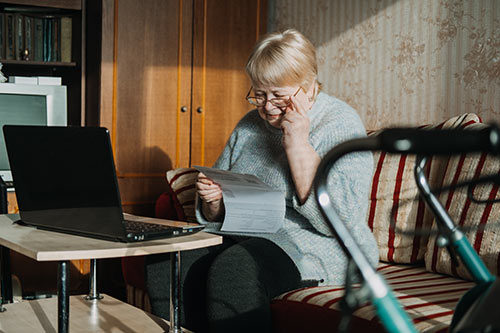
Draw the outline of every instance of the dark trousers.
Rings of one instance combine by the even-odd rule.
[[[182,326],[195,332],[270,332],[272,327],[271,321],[270,300],[274,297],[289,290],[305,286],[294,263],[283,250],[268,240],[257,238],[234,239],[225,237],[223,244],[206,248],[181,252],[181,279],[180,322]],[[170,258],[169,254],[146,256],[146,280],[148,292],[150,296],[153,314],[169,319],[169,283],[170,275],[169,262]]]

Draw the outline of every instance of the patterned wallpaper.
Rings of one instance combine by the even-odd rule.
[[[438,122],[447,118],[467,112],[477,113],[484,121],[500,121],[500,0],[274,0],[269,23],[269,30],[283,30],[292,26],[304,33],[318,47],[319,79],[323,84],[324,91],[347,102],[357,109],[367,128],[372,129],[393,125],[414,125]]]

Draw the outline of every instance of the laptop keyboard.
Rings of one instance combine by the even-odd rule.
[[[175,227],[168,226],[159,224],[149,223],[140,222],[138,221],[124,220],[125,224],[126,231],[129,232],[138,232],[142,233],[147,232],[153,232],[169,230],[175,229]]]

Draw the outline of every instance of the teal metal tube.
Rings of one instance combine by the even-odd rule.
[[[495,276],[491,274],[487,267],[485,265],[469,242],[467,238],[459,231],[460,236],[456,239],[454,239],[452,244],[461,260],[472,276],[475,282],[479,284],[486,283],[490,283],[495,280]]]
[[[417,331],[410,318],[400,305],[396,298],[390,290],[385,296],[373,299],[372,302],[375,307],[382,324],[389,333],[412,333]]]
[[[427,162],[427,157],[423,156],[418,156],[414,172],[417,183],[421,194],[426,201],[429,207],[436,217],[440,233],[448,245],[452,247],[473,278],[476,283],[480,284],[493,282],[496,278],[489,271],[462,231],[457,227],[445,208],[432,192],[424,172],[424,169]]]

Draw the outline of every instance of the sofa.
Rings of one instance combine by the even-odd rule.
[[[436,220],[419,195],[413,174],[416,156],[411,155],[374,152],[374,172],[370,192],[367,222],[378,242],[380,261],[377,269],[384,277],[420,332],[445,332],[449,326],[457,303],[465,292],[475,285],[462,265],[456,265],[446,250],[436,245]],[[289,291],[273,299],[270,305],[272,309],[274,332],[335,332],[342,317],[340,302],[344,293],[344,285],[312,287]],[[468,196],[466,186],[439,192],[438,197],[451,216],[465,232],[470,242],[493,274],[500,275],[500,234],[495,231],[493,224],[500,220],[500,210],[491,204],[476,205]],[[487,174],[500,173],[500,158],[484,153],[429,158],[426,170],[431,187],[437,189]],[[194,203],[196,171],[187,167],[166,171],[166,191],[157,199],[155,216],[175,220],[194,220]],[[122,265],[129,303],[150,311],[150,307],[144,284],[143,258],[123,258]],[[352,332],[384,332],[370,303],[354,311],[350,327]],[[428,128],[480,128],[486,126],[476,114],[464,114],[437,124],[422,126]],[[476,198],[487,199],[499,198],[498,186],[490,184],[475,185],[471,190]],[[368,131],[367,135],[377,135],[377,131]]]

